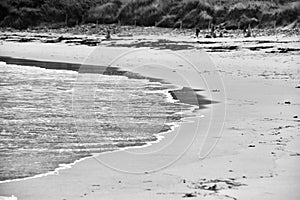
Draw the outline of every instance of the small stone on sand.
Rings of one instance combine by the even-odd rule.
[[[196,195],[191,193],[186,193],[183,197],[183,198],[190,197],[196,197]]]
[[[217,189],[217,185],[215,183],[214,185],[208,188],[208,190],[211,190],[216,191]]]

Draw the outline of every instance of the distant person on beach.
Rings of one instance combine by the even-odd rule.
[[[216,26],[216,34],[215,32],[216,37],[223,37],[223,28],[219,26]]]
[[[223,37],[223,31],[220,31],[219,33],[219,37]]]
[[[196,28],[196,37],[198,38],[199,37],[200,29],[198,28]]]
[[[249,23],[248,29],[247,32],[245,27],[244,29],[244,36],[247,37],[251,37],[252,35],[251,27]]]
[[[105,38],[108,40],[112,38],[111,37],[110,30],[107,30],[107,33]]]
[[[212,23],[211,29],[211,33],[210,34],[212,38],[216,38],[215,27]]]
[[[244,25],[243,32],[244,36],[246,36],[247,30],[245,26]]]

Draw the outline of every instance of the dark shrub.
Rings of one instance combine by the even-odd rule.
[[[167,27],[172,28],[175,24],[176,22],[176,18],[178,18],[174,15],[166,15],[168,16],[164,16],[156,25],[156,26],[161,27]]]

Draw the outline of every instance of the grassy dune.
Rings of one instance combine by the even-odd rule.
[[[62,1],[56,0],[2,0],[0,3],[0,27],[11,27],[21,29],[27,28],[32,26],[45,25],[54,27],[73,26],[77,24],[92,23],[99,23],[104,24],[117,23],[125,25],[154,26],[174,28],[180,27],[185,28],[192,28],[196,27],[203,28],[207,28],[210,23],[220,25],[227,29],[232,29],[243,28],[250,24],[252,27],[263,28],[283,26],[289,26],[289,28],[297,28],[299,23],[300,1],[267,0],[263,1],[255,0],[250,1],[242,0],[141,0],[66,0]]]

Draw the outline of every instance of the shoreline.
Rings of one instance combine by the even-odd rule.
[[[115,150],[110,150],[104,151],[100,153],[95,153],[86,157],[83,157],[70,163],[64,164],[66,163],[59,164],[59,166],[53,170],[43,173],[28,177],[21,178],[11,179],[0,181],[0,184],[27,180],[32,179],[39,178],[51,175],[58,175],[61,170],[66,170],[71,168],[78,163],[83,161],[87,159],[92,159],[102,154],[111,153],[119,151],[125,151],[129,149],[133,149],[142,148],[148,147],[156,143],[158,143],[166,137],[164,135],[174,131],[175,128],[180,126],[181,123],[188,123],[189,116],[182,116],[180,122],[175,122],[165,123],[165,125],[169,126],[169,130],[159,132],[153,135],[157,139],[154,141],[149,141],[144,144],[140,145],[129,146],[123,147],[119,147]],[[52,70],[69,70],[74,71],[80,73],[79,70],[82,64],[50,61],[39,60],[19,58],[10,57],[6,57],[0,56],[0,62],[4,62],[5,64],[23,66],[37,67]],[[186,103],[181,102],[180,99],[175,99],[176,95],[172,93],[176,90],[181,90],[180,85],[173,85],[174,88],[161,90],[151,91],[152,92],[165,94],[167,102],[188,105],[191,107],[187,110],[174,113],[175,114],[187,115],[191,115],[197,108],[197,106]],[[126,71],[121,71],[121,68],[100,66],[96,65],[90,65],[88,73],[94,73],[101,74],[109,76],[114,75],[121,76],[125,76],[128,78],[132,78],[125,75]],[[150,77],[143,77],[138,75],[139,78],[136,80],[143,79],[150,81],[154,79]],[[205,115],[194,115],[193,117],[197,117],[201,118]],[[107,68],[109,69],[110,73],[108,74],[105,73]],[[205,106],[205,103],[198,106]],[[158,82],[162,85],[164,83]]]

